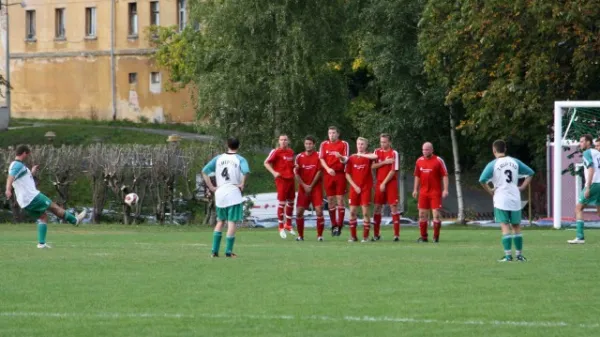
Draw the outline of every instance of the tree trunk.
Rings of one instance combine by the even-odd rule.
[[[456,190],[457,194],[458,212],[457,223],[465,223],[465,217],[464,202],[462,190],[461,177],[461,172],[459,156],[459,150],[457,140],[456,129],[456,122],[454,118],[453,106],[449,105],[450,130],[451,136],[452,148],[454,160],[455,174]]]

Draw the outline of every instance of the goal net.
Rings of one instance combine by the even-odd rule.
[[[583,185],[582,155],[579,151],[579,138],[585,134],[591,134],[595,139],[600,137],[600,101],[556,101],[554,108],[554,136],[548,144],[548,178],[549,194],[548,213],[552,216],[554,228],[558,229],[562,227],[563,222],[573,222],[575,215],[574,209]],[[586,210],[585,214],[586,220],[598,220],[595,209]]]

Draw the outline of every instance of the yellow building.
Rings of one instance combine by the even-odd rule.
[[[178,25],[183,28],[187,23],[186,0],[132,1],[90,0],[25,0],[22,6],[3,6],[1,30],[0,67],[2,73],[6,74],[6,7],[9,11],[9,34],[11,97],[11,116],[25,118],[76,118],[119,119],[184,122],[192,122],[195,116],[189,93],[185,90],[176,93],[166,92],[165,87],[168,75],[154,64],[151,57],[153,51],[147,37],[147,28],[152,24],[164,26]],[[9,0],[9,5],[19,0]]]

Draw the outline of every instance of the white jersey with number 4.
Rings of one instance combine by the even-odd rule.
[[[593,149],[589,149],[583,152],[583,162],[586,169],[590,167],[594,167],[594,172],[591,183],[600,183],[600,151]],[[586,174],[586,180],[587,178],[587,172]]]
[[[203,169],[204,174],[215,174],[217,189],[215,193],[216,207],[223,208],[243,203],[241,191],[238,186],[242,183],[243,176],[249,173],[249,167],[245,158],[235,153],[224,153],[213,158]]]
[[[494,207],[501,210],[512,211],[516,211],[521,210],[521,195],[518,186],[518,181],[520,177],[526,177],[534,175],[534,171],[529,167],[516,158],[506,156],[495,159],[486,166],[479,180],[482,183],[488,183],[491,181],[494,186]]]

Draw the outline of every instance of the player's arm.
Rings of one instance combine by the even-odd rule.
[[[242,173],[241,183],[237,186],[239,187],[241,191],[243,191],[247,180],[247,177],[250,172],[249,164],[245,158],[238,155],[239,157],[240,165],[240,169]]]
[[[323,148],[324,147],[324,143],[325,142],[321,143],[319,151],[319,157],[321,165],[326,172],[331,175],[335,175],[335,171],[330,168],[327,164],[325,159],[326,153]]]
[[[357,156],[365,158],[372,160],[377,160],[378,158],[378,156],[376,154],[372,153],[368,153],[364,154],[356,154]]]
[[[531,182],[533,178],[534,172],[531,168],[519,160],[515,159],[517,163],[518,167],[518,174],[521,176],[526,176],[526,178],[519,188],[520,191],[524,191]]]
[[[213,185],[209,175],[216,172],[216,164],[218,157],[219,156],[215,156],[202,170],[202,174],[204,182],[211,192],[214,192],[217,188]]]
[[[387,160],[392,162],[390,164],[394,166],[392,168],[384,180],[382,184],[383,185],[385,186],[397,173],[399,169],[399,160],[398,155],[396,151],[394,151],[394,157]]]
[[[449,178],[448,175],[444,175],[442,179],[443,185],[443,194],[448,195],[449,182]]]
[[[417,198],[418,194],[418,190],[420,185],[420,170],[419,166],[418,161],[417,162],[415,165],[415,169],[413,175],[415,179],[414,180],[414,186],[412,196],[413,194],[413,198]]]
[[[583,154],[583,162],[584,166],[586,169],[585,173],[586,177],[586,184],[584,188],[584,195],[587,199],[589,197],[589,193],[591,188],[591,185],[593,180],[594,170],[593,159],[590,150],[586,150]]]
[[[487,165],[481,175],[479,181],[482,186],[489,194],[493,196],[494,194],[494,189],[490,187],[489,182],[492,180],[493,176],[494,166],[495,160],[494,160]]]
[[[9,199],[10,199],[12,195],[12,185],[15,179],[15,176],[11,175],[10,175],[7,177],[5,194],[8,200]]]
[[[272,150],[267,158],[264,163],[264,166],[273,176],[275,178],[279,177],[280,174],[276,171],[274,169],[271,163],[275,160],[275,154],[276,150]]]
[[[321,178],[322,175],[321,170],[318,170],[313,179],[313,180],[310,185],[311,188],[315,188],[314,187]]]

